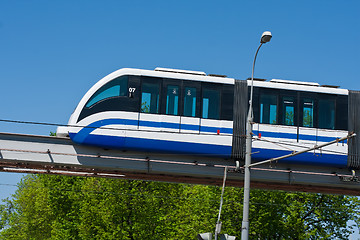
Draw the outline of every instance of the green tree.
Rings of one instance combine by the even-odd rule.
[[[0,234],[1,239],[47,239],[51,236],[51,232],[49,231],[51,228],[49,219],[54,218],[54,213],[50,207],[50,202],[48,196],[49,189],[44,187],[43,183],[35,176],[29,175],[23,178],[12,200],[6,199],[4,205],[2,205],[1,210],[0,226],[2,230]]]
[[[0,207],[0,239],[123,239],[127,240],[144,239],[195,239],[196,234],[204,232],[214,232],[218,212],[221,188],[213,186],[192,185],[143,181],[96,178],[70,177],[47,175],[27,175],[21,182],[17,191],[11,200],[7,199]],[[347,239],[352,230],[347,224],[350,219],[359,222],[358,208],[359,203],[357,198],[348,196],[299,193],[290,193],[279,191],[252,190],[251,195],[250,218],[250,239]],[[242,188],[226,187],[224,197],[224,203],[221,219],[223,223],[222,232],[237,236],[241,236],[242,208]]]
[[[141,112],[148,113],[150,113],[150,104],[149,104],[145,101],[141,103]]]
[[[304,109],[303,112],[303,126],[306,127],[313,127],[313,118],[312,111],[308,109]]]
[[[293,126],[294,124],[294,111],[286,111],[285,114],[285,123],[286,125]]]

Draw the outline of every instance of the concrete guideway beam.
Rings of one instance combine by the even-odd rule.
[[[65,138],[4,133],[0,133],[0,171],[66,175],[119,178],[174,182],[214,185],[221,186],[225,165],[230,171],[228,175],[227,186],[243,187],[243,173],[234,171],[236,163],[232,160],[228,160],[195,156],[166,154],[112,150],[107,150],[95,147],[83,146],[73,144],[69,139]],[[353,181],[344,181],[340,179],[352,179],[353,175],[346,169],[329,168],[323,167],[282,164],[278,163],[274,166],[264,166],[260,168],[252,167],[252,188],[275,189],[291,191],[303,191],[355,195],[360,195],[360,183]]]

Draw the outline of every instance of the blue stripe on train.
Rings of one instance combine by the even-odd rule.
[[[215,145],[211,144],[191,143],[175,141],[158,140],[152,139],[147,139],[127,137],[109,136],[90,134],[87,137],[83,138],[79,142],[78,134],[70,133],[70,138],[76,143],[89,145],[107,148],[111,148],[133,150],[143,151],[175,153],[192,154],[196,154],[209,156],[229,158],[231,155],[231,146]]]
[[[176,141],[157,140],[125,137],[107,136],[90,134],[83,138],[79,141],[78,134],[70,133],[70,136],[73,141],[78,143],[83,144],[107,148],[111,148],[132,150],[158,152],[163,152],[181,154],[197,154],[201,155],[226,158],[230,158],[231,154],[231,146],[226,146],[211,144],[191,143]],[[310,152],[281,160],[281,162],[316,165],[321,165],[341,167],[347,167],[347,155],[317,154]],[[253,162],[264,160],[284,155],[290,153],[290,151],[276,150],[269,149],[253,148],[253,154],[252,156]]]

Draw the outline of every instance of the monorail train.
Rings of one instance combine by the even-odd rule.
[[[154,70],[145,70],[124,68],[109,74],[94,85],[84,96],[71,116],[67,127],[58,127],[57,136],[69,136],[74,143],[96,146],[103,148],[207,156],[212,156],[225,159],[244,160],[245,150],[245,128],[248,109],[250,80],[238,80],[217,75],[207,75],[203,72],[158,68]],[[255,79],[253,104],[254,114],[252,160],[258,161],[280,156],[308,148],[346,136],[350,130],[358,130],[356,122],[359,105],[359,93],[331,86],[321,86],[315,83],[275,80],[267,81]],[[287,163],[324,165],[345,168],[360,168],[357,154],[358,142],[349,140],[282,160]]]

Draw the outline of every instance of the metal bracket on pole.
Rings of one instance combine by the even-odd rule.
[[[360,182],[360,180],[359,176],[356,176],[355,171],[356,170],[352,170],[352,176],[339,176],[340,180],[344,182]]]

